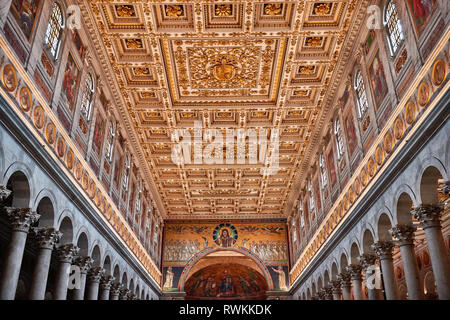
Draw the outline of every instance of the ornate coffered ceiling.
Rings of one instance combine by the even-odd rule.
[[[172,219],[197,218],[264,218],[285,217],[295,183],[309,166],[310,150],[318,140],[318,136],[330,109],[341,74],[367,6],[367,1],[346,0],[336,1],[286,1],[282,2],[240,1],[192,1],[188,2],[79,0],[83,16],[103,65],[124,123],[138,151],[137,156],[144,172],[160,197],[164,215]],[[279,171],[274,175],[264,176],[259,172],[263,164],[193,164],[177,165],[170,159],[173,147],[172,134],[178,128],[192,129],[195,121],[200,121],[203,127],[221,130],[232,129],[279,130]]]

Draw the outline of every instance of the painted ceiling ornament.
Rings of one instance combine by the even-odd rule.
[[[150,73],[148,68],[144,67],[136,67],[138,68],[134,68],[134,71],[136,75],[148,75]]]
[[[322,45],[323,39],[322,37],[309,37],[306,39],[306,43],[305,43],[307,47],[320,47]]]
[[[170,17],[179,17],[183,15],[184,11],[183,12],[183,7],[180,5],[166,5],[165,8],[166,15]]]
[[[237,229],[232,225],[228,223],[223,223],[219,225],[213,230],[213,241],[218,245],[222,247],[230,247],[235,244],[238,238],[238,236]]]
[[[315,70],[315,66],[300,66],[299,69],[299,73],[303,75],[309,75],[313,74]]]
[[[223,4],[225,5],[216,5],[215,10],[215,15],[217,16],[224,17],[229,16],[232,14],[232,10],[231,5],[227,4]]]
[[[271,4],[265,4],[264,7],[264,13],[267,15],[271,15],[273,16],[281,14],[282,8],[282,4],[278,3],[273,3]]]
[[[130,17],[135,16],[135,12],[133,6],[127,5],[118,5],[120,6],[116,6],[116,11],[119,17]]]
[[[217,80],[222,81],[226,81],[230,80],[234,77],[235,73],[235,66],[227,61],[230,61],[225,56],[221,58],[220,63],[219,63],[215,65],[211,68],[212,73]]]
[[[143,48],[143,44],[141,39],[127,39],[126,42],[127,47],[130,49],[139,49]]]
[[[314,5],[314,14],[317,15],[328,15],[331,11],[331,3],[318,3]]]

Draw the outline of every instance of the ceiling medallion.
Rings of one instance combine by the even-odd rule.
[[[128,39],[127,38],[126,43],[127,48],[132,49],[141,49],[143,48],[143,44],[141,39]]]
[[[314,3],[314,8],[313,8],[315,16],[316,15],[327,15],[331,12],[331,8],[332,4],[330,3],[317,3],[315,5]]]
[[[232,14],[232,10],[231,5],[227,4],[223,5],[216,5],[215,8],[215,15],[218,16],[222,17],[229,16]]]
[[[282,10],[282,4],[277,3],[274,3],[270,4],[265,4],[264,7],[264,12],[266,15],[270,15],[274,16],[276,15],[280,15]]]
[[[166,15],[170,17],[179,17],[183,15],[184,11],[182,6],[180,5],[166,5],[165,8]]]
[[[319,47],[321,46],[323,41],[323,37],[307,37],[306,40],[305,45],[308,47]]]
[[[126,17],[126,18],[135,16],[135,12],[133,6],[127,5],[119,5],[117,6],[116,7],[116,12],[118,16],[122,17]]]
[[[226,56],[223,56],[218,64],[212,66],[210,70],[216,79],[220,81],[227,81],[232,79],[235,75],[235,67],[233,64],[229,63]]]

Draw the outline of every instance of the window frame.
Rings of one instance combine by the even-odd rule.
[[[344,147],[344,143],[342,135],[342,130],[340,122],[338,117],[337,117],[334,122],[334,132],[336,139],[336,146],[337,150],[338,160],[341,160],[345,152]]]
[[[366,113],[367,113],[368,109],[368,101],[367,92],[362,74],[361,70],[359,69],[358,69],[355,74],[354,81],[354,89],[356,94],[357,100],[358,112],[359,118],[361,121]]]
[[[388,0],[385,6],[384,15],[384,24],[387,34],[387,40],[388,40],[391,57],[395,56],[402,44],[405,38],[404,36],[403,29],[399,15],[395,4],[393,0]]]
[[[48,50],[55,60],[58,58],[61,46],[62,38],[63,31],[65,27],[65,20],[63,12],[62,7],[56,0],[53,4],[51,11],[44,38],[44,43]],[[57,8],[59,12],[55,11]],[[58,17],[56,15],[59,13]]]

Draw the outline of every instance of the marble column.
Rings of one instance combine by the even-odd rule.
[[[62,233],[57,230],[53,228],[41,228],[35,230],[38,243],[39,249],[36,260],[29,295],[29,300],[44,300],[45,298],[46,289],[49,271],[51,260],[51,255],[54,247],[56,243],[60,240]]]
[[[37,222],[40,216],[34,212],[29,208],[14,208],[6,207],[5,211],[11,223],[12,228],[11,237],[7,248],[0,281],[0,300],[14,300],[16,291],[25,247],[25,246],[28,233],[31,225]]]
[[[76,257],[73,263],[75,265],[79,267],[80,269],[80,275],[79,288],[77,288],[73,289],[72,298],[72,300],[84,300],[86,286],[86,282],[87,274],[89,270],[92,267],[93,259],[88,256],[83,256],[85,257]]]
[[[333,290],[332,286],[327,286],[323,289],[325,293],[325,300],[333,300]]]
[[[392,252],[394,245],[392,241],[378,241],[371,246],[377,255],[380,262],[383,281],[386,298],[388,300],[398,300],[398,293],[395,276],[392,254]]]
[[[76,245],[72,244],[66,244],[60,246],[56,251],[59,263],[59,269],[57,272],[55,284],[54,289],[54,300],[66,300],[67,296],[69,276],[70,270],[71,265],[74,258],[78,253],[79,249]]]
[[[439,299],[444,300],[450,300],[450,266],[448,252],[443,237],[440,219],[441,212],[443,211],[443,207],[442,203],[437,205],[424,205],[414,208],[411,212],[414,216],[421,224],[426,236],[427,245],[429,250],[432,266],[434,276],[437,288]]]
[[[86,300],[98,300],[99,288],[100,281],[105,272],[105,270],[101,267],[94,267],[89,270],[88,275],[89,284],[88,289],[86,295]]]
[[[115,279],[113,276],[107,275],[105,276],[103,276],[100,281],[100,289],[101,289],[100,293],[99,300],[110,300],[110,292],[112,285],[112,284]]]
[[[119,299],[122,300],[128,300],[128,296],[129,290],[126,288],[122,286],[122,288],[120,290]]]
[[[402,261],[404,269],[409,301],[410,300],[419,300],[424,299],[424,295],[419,276],[419,271],[418,267],[415,253],[414,248],[414,233],[416,230],[416,226],[410,225],[397,225],[389,231],[393,237],[397,242],[400,249]]]
[[[119,300],[119,296],[122,284],[116,282],[111,285],[110,294],[110,300]]]
[[[372,279],[373,275],[372,269],[369,267],[371,267],[375,266],[377,257],[373,254],[362,254],[358,259],[365,273],[365,286],[367,287],[368,291],[368,299],[371,300],[378,300],[378,295],[379,297],[377,290],[381,289],[376,287],[377,282],[375,278],[375,282],[374,284],[371,280],[369,283],[369,279]]]
[[[343,300],[352,300],[351,291],[352,282],[351,281],[351,276],[349,272],[348,271],[344,271],[338,275],[338,278],[341,284]]]
[[[332,289],[333,300],[341,300],[341,296],[342,292],[341,287],[341,282],[338,280],[333,280],[329,283],[331,283]]]
[[[358,264],[349,264],[351,265],[347,266],[347,271],[350,273],[353,287],[353,291],[354,299],[357,300],[364,300],[365,298],[362,289],[362,266]]]

